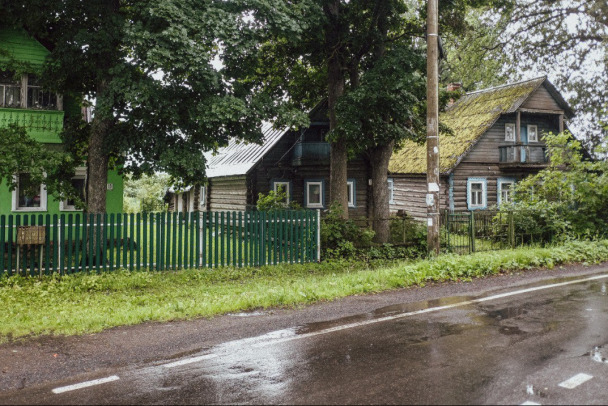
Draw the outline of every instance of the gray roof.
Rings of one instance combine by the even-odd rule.
[[[284,135],[287,130],[283,129],[278,130],[273,128],[272,124],[264,124],[262,128],[263,138],[261,144],[253,143],[246,143],[236,139],[231,139],[228,146],[219,149],[217,153],[206,153],[207,169],[206,173],[208,178],[233,176],[246,175],[280,139]]]

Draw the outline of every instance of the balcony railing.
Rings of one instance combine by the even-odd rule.
[[[299,142],[294,146],[292,162],[294,166],[313,164],[328,163],[330,155],[330,144],[325,142]]]
[[[508,146],[499,146],[499,162],[502,164],[535,164],[540,165],[547,164],[549,161],[547,154],[546,147],[539,145],[510,145]],[[519,150],[519,157],[517,153]]]
[[[57,143],[61,142],[59,135],[63,128],[64,112],[55,110],[34,110],[11,108],[0,108],[0,128],[6,127],[13,122],[20,126],[25,127],[29,135],[38,141],[48,143]]]

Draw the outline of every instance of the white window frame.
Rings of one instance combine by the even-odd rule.
[[[60,211],[82,211],[81,209],[77,209],[74,205],[70,205],[67,203],[67,199],[63,199],[60,203],[59,207]],[[71,178],[73,179],[81,179],[85,181],[85,189],[86,187],[86,168],[77,168],[75,172],[75,176]],[[85,190],[85,196],[86,194],[86,188]]]
[[[487,179],[483,178],[469,178],[467,181],[467,205],[469,210],[487,209]],[[481,201],[476,204],[473,204],[473,184],[481,184]]]
[[[394,198],[394,179],[392,178],[388,178],[387,181],[388,185],[389,197],[389,204],[393,204],[395,203]]]
[[[17,183],[17,187],[12,191],[12,212],[43,212],[47,211],[47,190],[45,184],[41,182],[40,189],[40,207],[25,207],[21,208],[18,206],[19,200],[19,185],[18,180],[19,174],[14,175],[14,179]]]
[[[516,142],[516,127],[515,123],[505,123],[505,142]],[[510,137],[508,136],[509,132],[509,128],[512,128],[512,137]]]
[[[324,206],[323,202],[324,190],[324,181],[305,181],[306,201],[305,203],[307,208],[323,208]],[[310,203],[310,186],[314,186],[318,184],[320,191],[320,196],[319,194],[320,202],[318,203]]]
[[[511,186],[510,190],[511,194],[513,189],[512,189],[515,185],[516,184],[516,180],[512,178],[499,178],[497,181],[497,202],[499,207],[503,202],[503,195],[502,197],[503,189],[503,185],[506,184],[510,184]],[[510,197],[508,202],[512,201],[512,197]]]
[[[347,182],[348,202],[348,207],[353,208],[357,207],[356,206],[356,180],[354,179],[349,179]],[[348,188],[350,185],[350,191]]]
[[[273,190],[276,194],[278,191],[278,186],[283,186],[286,193],[286,200],[285,204],[289,205],[291,200],[291,186],[289,181],[277,180],[279,181],[273,181]]]
[[[527,128],[528,143],[533,142],[539,142],[538,137],[538,126],[536,125],[528,125]],[[530,135],[531,133],[531,128],[534,128],[534,132],[535,136],[533,140]]]

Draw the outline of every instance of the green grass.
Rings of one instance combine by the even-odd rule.
[[[515,270],[542,267],[550,268],[559,264],[578,262],[594,263],[608,260],[608,241],[593,242],[573,242],[549,248],[533,248],[479,253],[468,256],[445,255],[435,259],[407,263],[403,262],[372,266],[353,262],[335,262],[238,269],[230,268],[191,270],[172,272],[133,272],[121,271],[102,274],[36,278],[9,277],[0,278],[0,342],[31,335],[58,334],[70,335],[97,332],[110,327],[135,324],[147,321],[163,321],[213,316],[229,312],[280,306],[295,306],[357,294],[376,292],[426,283],[430,281],[459,280]]]

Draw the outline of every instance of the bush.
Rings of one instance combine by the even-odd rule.
[[[258,197],[257,206],[257,210],[266,212],[271,211],[283,210],[287,209],[300,210],[301,206],[297,202],[293,202],[287,203],[287,193],[280,187],[279,190],[275,192],[274,190],[268,192],[268,194],[259,193]]]
[[[325,257],[335,258],[342,257],[351,257],[355,256],[357,252],[357,248],[369,247],[375,234],[373,230],[357,226],[354,221],[342,219],[342,210],[337,204],[333,204],[322,219],[321,224],[321,246]]]

